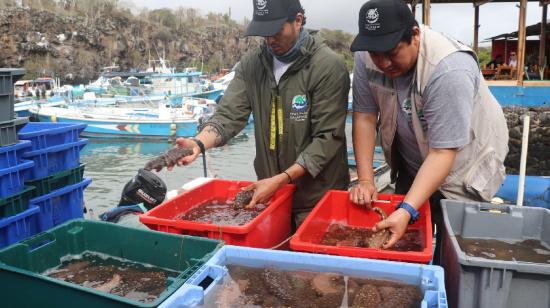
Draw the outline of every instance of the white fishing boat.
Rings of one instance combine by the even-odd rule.
[[[30,112],[42,122],[75,122],[86,123],[87,127],[82,134],[88,137],[117,138],[162,139],[172,139],[178,137],[194,136],[200,121],[212,114],[216,105],[214,101],[185,98],[182,107],[172,107],[170,103],[166,101],[158,103],[155,107],[131,107],[109,106],[73,106],[69,105],[61,107],[31,107]]]

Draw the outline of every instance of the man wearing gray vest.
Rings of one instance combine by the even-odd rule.
[[[386,161],[391,167],[392,180],[396,182],[396,193],[406,195],[405,199],[389,217],[375,226],[377,230],[387,228],[392,232],[391,238],[383,248],[392,247],[404,234],[408,224],[419,218],[418,210],[425,201],[430,200],[432,221],[437,227],[437,243],[440,248],[443,221],[439,201],[443,198],[466,200],[489,201],[497,191],[505,176],[504,160],[508,150],[508,131],[502,109],[490,91],[481,74],[476,55],[471,49],[461,43],[416,22],[408,6],[401,0],[372,0],[363,5],[359,14],[359,33],[351,47],[355,54],[353,89],[353,141],[360,183],[350,191],[350,201],[370,208],[371,201],[376,199],[372,167],[376,130],[378,129]],[[435,254],[434,261],[438,262],[439,253]]]

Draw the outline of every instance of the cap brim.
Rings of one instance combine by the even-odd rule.
[[[406,28],[389,34],[378,36],[367,36],[357,35],[352,44],[350,48],[352,52],[360,51],[381,52],[386,52],[391,50],[395,48],[399,42],[402,36],[406,29]]]
[[[251,21],[247,28],[246,36],[261,36],[265,37],[269,36],[273,36],[282,30],[283,24],[287,21],[287,17],[275,20],[269,21]]]

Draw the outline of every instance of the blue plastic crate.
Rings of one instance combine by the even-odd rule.
[[[20,163],[21,158],[24,151],[28,150],[31,146],[31,142],[24,140],[10,146],[6,146],[0,147],[0,169],[12,167]]]
[[[31,168],[35,165],[33,161],[22,160],[20,163],[12,167],[0,169],[0,198],[6,198],[14,195],[20,192],[24,189],[24,179],[32,172]]]
[[[40,213],[36,216],[36,220],[33,229],[39,232],[48,230],[55,226],[70,220],[79,218],[83,218],[83,194],[86,187],[90,184],[92,180],[85,178],[82,182],[59,189],[48,194],[29,200],[29,207],[34,206],[38,206],[40,209]]]
[[[72,169],[78,167],[80,163],[80,151],[87,143],[89,139],[81,139],[76,142],[58,145],[44,149],[34,151],[30,151],[23,154],[23,157],[34,161],[35,165],[28,177],[24,180],[34,180],[43,178],[55,173],[69,169]]]
[[[35,234],[32,226],[32,222],[35,216],[40,210],[37,206],[31,207],[25,211],[13,216],[7,217],[0,220],[0,248],[8,246],[14,243],[27,238]]]
[[[525,179],[523,206],[541,207],[550,209],[550,177],[546,176],[526,176]],[[512,204],[516,204],[518,191],[519,176],[507,174],[505,180],[502,184],[501,187],[495,196],[503,199],[507,203]]]
[[[19,131],[18,135],[19,139],[28,140],[32,142],[32,151],[49,148],[58,145],[69,143],[78,142],[80,133],[85,129],[87,125],[83,123],[47,123],[33,122],[27,124]]]
[[[221,283],[223,276],[227,274],[226,264],[260,268],[271,267],[282,270],[297,271],[328,272],[335,272],[354,277],[362,277],[397,280],[402,282],[419,286],[424,294],[424,297],[421,308],[447,308],[447,301],[444,280],[444,272],[441,267],[425,265],[337,256],[293,252],[261,249],[227,245],[222,248],[176,292],[158,307],[192,307],[202,304],[205,297],[216,285]],[[205,281],[213,281],[205,289],[198,285],[203,285]]]

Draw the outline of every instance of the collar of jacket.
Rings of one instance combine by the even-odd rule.
[[[292,74],[302,69],[306,65],[308,64],[312,56],[321,46],[320,42],[320,38],[312,35],[309,35],[305,40],[301,49],[301,56],[291,65],[286,72]],[[268,48],[265,42],[264,42],[261,48],[260,57],[265,69],[273,75],[273,57],[266,48]]]

